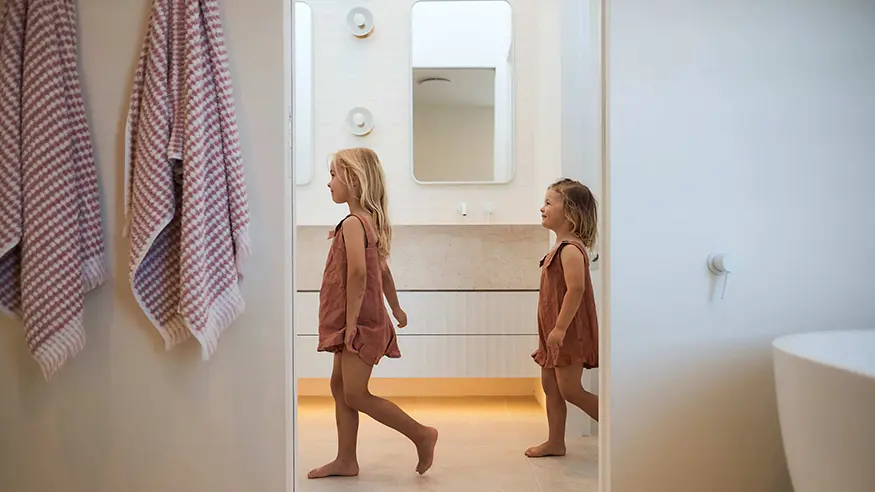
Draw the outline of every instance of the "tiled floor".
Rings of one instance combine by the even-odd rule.
[[[416,456],[414,448],[404,437],[362,415],[359,437],[359,462],[361,470],[359,477],[307,480],[306,473],[311,469],[326,463],[334,458],[336,450],[333,404],[330,398],[303,397],[299,401],[299,490],[306,492],[336,492],[353,491],[382,492],[596,492],[598,487],[597,438],[581,438],[568,441],[568,455],[561,458],[528,459],[523,454],[527,447],[541,443],[546,435],[546,423],[543,411],[533,398],[392,399],[422,423],[436,427],[441,433],[433,468],[424,476],[418,476],[414,471]]]

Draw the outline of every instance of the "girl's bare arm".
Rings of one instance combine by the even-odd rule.
[[[401,307],[397,294],[396,286],[388,262],[383,261],[382,266],[382,282],[384,295],[393,311]]]
[[[563,333],[567,332],[568,327],[579,309],[585,289],[585,262],[582,254],[578,248],[574,247],[564,247],[560,253],[560,258],[564,272],[564,277],[566,285],[566,291],[556,323],[555,329]]]
[[[356,327],[367,283],[367,276],[365,246],[365,232],[362,223],[358,220],[348,220],[343,221],[342,230],[347,258],[347,286],[346,327]]]

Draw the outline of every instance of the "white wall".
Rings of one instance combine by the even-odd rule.
[[[667,490],[678,492],[775,492],[792,490],[785,469],[773,388],[770,340],[782,334],[801,331],[875,327],[871,272],[875,270],[875,195],[871,187],[875,180],[875,57],[875,2],[844,0],[769,1],[615,0],[610,2],[610,37],[611,377],[612,492]],[[708,299],[713,283],[704,265],[708,253],[725,250],[739,260],[724,301]]]
[[[561,0],[560,8],[556,10],[561,31],[561,171],[563,176],[579,180],[591,189],[601,205],[603,194],[602,178],[601,95],[600,0]],[[569,404],[569,415],[567,428],[569,435],[596,434],[598,425],[577,408]],[[591,273],[602,332],[606,328],[604,323],[606,306],[603,302],[603,270],[597,261],[593,266]],[[598,394],[599,369],[583,373],[583,384],[587,390]],[[599,237],[605,233],[604,207],[599,206]],[[595,247],[597,253],[604,253],[601,241]]]
[[[494,148],[493,144],[495,111],[492,107],[433,105],[415,104],[413,123],[417,130],[414,134],[414,160],[417,178],[421,181],[492,181],[494,174]]]
[[[345,209],[332,203],[325,187],[328,180],[327,156],[336,149],[353,146],[370,146],[378,152],[384,164],[390,191],[390,214],[394,224],[433,224],[486,223],[488,218],[484,206],[491,202],[495,207],[491,223],[519,224],[536,223],[542,195],[540,169],[546,165],[554,168],[550,175],[557,175],[560,113],[542,112],[536,95],[545,81],[559,81],[559,66],[544,61],[539,45],[547,39],[558,45],[559,31],[542,31],[538,20],[546,10],[543,0],[514,0],[513,5],[515,68],[516,174],[508,185],[431,186],[417,184],[411,176],[410,31],[411,0],[372,0],[367,3],[375,18],[375,32],[367,39],[358,39],[352,36],[344,22],[349,6],[340,2],[321,0],[310,0],[314,15],[315,104],[315,179],[310,185],[297,187],[298,221],[300,225],[332,225],[343,217]],[[369,136],[362,138],[349,134],[344,122],[348,111],[355,106],[368,107],[374,115],[375,128]],[[462,200],[468,204],[468,217],[462,218],[455,209]],[[537,139],[535,133],[546,131],[550,138]]]
[[[527,47],[519,38],[514,42],[514,49],[518,56],[521,51],[533,50],[538,59],[533,66],[531,75],[536,81],[535,86],[526,88],[518,86],[517,99],[537,101],[537,107],[533,120],[536,124],[528,128],[518,125],[515,138],[519,147],[532,138],[532,145],[538,150],[534,165],[535,203],[538,209],[543,205],[546,188],[566,171],[563,164],[563,142],[568,136],[562,131],[563,117],[563,83],[562,69],[564,47],[562,16],[565,8],[562,4],[563,0],[538,0],[538,17],[534,20],[537,32],[554,34],[540,36]],[[523,119],[519,113],[516,121]],[[576,134],[574,138],[586,138]],[[540,224],[540,214],[537,219]]]
[[[254,251],[243,287],[248,310],[223,336],[218,351],[209,363],[201,362],[199,348],[194,340],[166,353],[160,338],[135,303],[127,277],[128,241],[122,238],[123,128],[131,83],[151,3],[140,0],[79,0],[80,70],[96,154],[112,279],[86,299],[85,325],[88,339],[86,348],[47,384],[28,353],[20,324],[0,318],[0,490],[11,492],[117,492],[190,491],[194,492],[283,491],[291,459],[286,453],[286,396],[292,386],[285,369],[284,305],[292,294],[284,292],[285,245],[281,237],[287,224],[284,191],[289,183],[284,163],[283,3],[277,0],[221,3],[235,88],[242,147],[250,197]]]

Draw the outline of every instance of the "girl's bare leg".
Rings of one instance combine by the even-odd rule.
[[[567,408],[558,384],[555,370],[542,368],[541,380],[546,397],[546,404],[548,427],[548,440],[541,445],[529,448],[526,452],[526,456],[534,458],[552,456],[562,456],[566,455],[565,435]]]
[[[565,366],[556,368],[556,377],[561,392],[565,400],[581,409],[597,422],[599,418],[598,412],[599,406],[597,396],[584,390],[582,386],[581,380],[583,369],[582,365]]]
[[[345,350],[342,355],[344,383],[343,388],[346,402],[350,407],[367,414],[377,421],[400,432],[411,440],[416,446],[418,454],[418,463],[416,470],[419,474],[423,474],[432,466],[435,446],[438,439],[438,431],[434,428],[423,426],[408,415],[394,403],[371,394],[368,389],[368,384],[373,367],[363,361],[359,356]]]
[[[335,403],[335,413],[338,438],[338,449],[336,459],[324,466],[313,470],[308,473],[308,479],[315,479],[336,476],[356,476],[359,472],[359,467],[357,461],[357,436],[359,425],[359,412],[347,406],[344,395],[344,386],[342,370],[342,358],[340,353],[336,353],[334,357],[334,364],[331,379],[331,390]]]

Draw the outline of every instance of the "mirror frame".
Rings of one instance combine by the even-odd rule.
[[[296,120],[296,111],[293,107],[289,115],[291,130],[292,154],[296,154],[300,144],[309,147],[310,158],[306,164],[309,168],[309,177],[305,180],[300,180],[298,170],[299,163],[297,159],[293,159],[293,180],[295,186],[306,186],[314,181],[316,172],[315,164],[315,72],[316,60],[314,46],[315,32],[314,25],[313,8],[309,1],[301,0],[291,0],[293,11],[299,3],[304,5],[310,10],[310,34],[309,45],[311,62],[309,71],[310,85],[309,97],[310,111],[309,120],[310,130],[310,137],[307,142],[299,142]],[[294,81],[299,70],[296,70],[297,58],[294,54],[297,50],[296,30],[293,30],[292,49],[293,53],[292,62],[292,93],[298,95],[297,85]],[[295,106],[300,102],[295,99]],[[296,17],[294,22],[299,22]]]
[[[428,186],[449,186],[458,185],[469,186],[474,185],[487,186],[508,185],[515,180],[517,171],[516,160],[516,133],[517,129],[516,112],[517,101],[516,92],[516,84],[517,72],[515,47],[516,41],[516,35],[513,3],[509,0],[475,0],[479,1],[500,2],[507,4],[511,11],[511,41],[510,100],[512,104],[508,111],[510,122],[509,141],[510,139],[509,160],[510,175],[508,181],[422,181],[416,178],[415,171],[414,156],[415,152],[413,123],[414,115],[413,46],[413,10],[419,3],[464,3],[472,0],[415,0],[411,5],[409,12],[409,42],[408,65],[409,139],[409,174],[411,179],[419,185]],[[459,68],[457,67],[429,67],[433,68]]]

